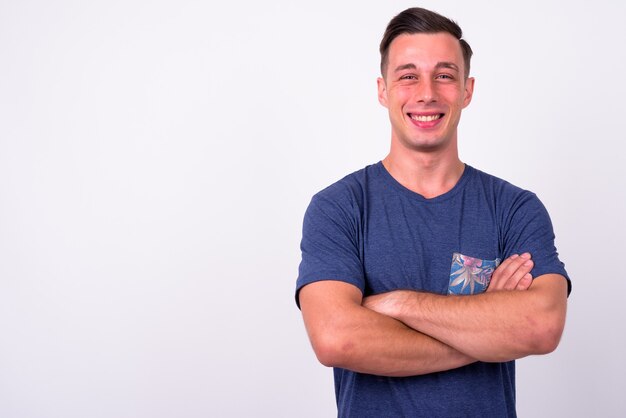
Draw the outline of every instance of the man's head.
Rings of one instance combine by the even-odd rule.
[[[475,79],[468,77],[471,50],[466,42],[461,40],[461,29],[451,20],[427,10],[415,8],[406,10],[390,21],[381,44],[382,77],[377,80],[379,102],[388,109],[392,130],[392,151],[405,152],[435,152],[456,156],[457,128],[462,111],[471,101]]]
[[[431,11],[421,8],[409,8],[397,15],[389,22],[380,45],[381,63],[381,75],[385,78],[387,68],[389,47],[394,39],[400,35],[405,34],[409,34],[426,33],[430,34],[439,33],[448,33],[458,39],[461,47],[464,61],[465,78],[469,77],[470,67],[470,62],[472,55],[472,50],[470,46],[462,37],[462,30],[455,22],[443,16]]]

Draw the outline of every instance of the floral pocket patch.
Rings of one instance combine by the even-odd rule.
[[[484,260],[468,256],[458,253],[453,254],[449,283],[448,294],[461,295],[470,295],[484,292],[488,286],[493,273],[500,263],[500,259],[490,260]]]

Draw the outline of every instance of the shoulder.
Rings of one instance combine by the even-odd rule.
[[[553,239],[554,235],[550,216],[546,208],[537,195],[531,191],[523,189],[497,177],[476,170],[479,181],[489,191],[493,209],[503,237],[508,241],[523,242],[518,246],[523,249],[528,248],[535,248],[523,240],[527,238],[537,242],[542,241],[537,237],[543,237],[547,239]],[[553,247],[552,243],[545,243],[544,247]]]
[[[364,201],[366,193],[371,183],[379,174],[379,162],[368,166],[349,174],[315,194],[312,199],[311,204],[326,206],[333,206],[350,207],[361,206]]]
[[[372,184],[380,174],[378,164],[371,165],[347,175],[314,195],[305,213],[304,220],[304,232],[309,233],[313,231],[328,230],[340,230],[351,236],[358,234],[368,200],[367,195]]]
[[[500,230],[500,242],[503,259],[513,254],[530,253],[534,262],[534,266],[531,273],[534,278],[547,274],[558,274],[564,276],[568,281],[569,290],[572,287],[563,263],[559,259],[557,250],[554,243],[555,236],[549,213],[544,205],[535,193],[516,186],[499,178],[479,171],[477,177],[493,195],[494,206]]]
[[[501,178],[474,168],[470,168],[476,173],[474,177],[477,185],[483,189],[500,207],[505,208],[515,207],[533,202],[540,203],[538,198],[535,193],[517,186]]]

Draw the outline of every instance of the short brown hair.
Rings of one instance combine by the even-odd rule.
[[[402,34],[433,33],[445,32],[450,34],[459,40],[464,60],[465,74],[466,79],[469,75],[470,67],[470,61],[473,53],[470,46],[462,37],[463,33],[459,25],[450,19],[430,10],[419,8],[410,8],[405,10],[393,18],[389,23],[386,29],[380,44],[381,64],[381,73],[384,78],[388,60],[388,52],[390,45],[395,38]]]

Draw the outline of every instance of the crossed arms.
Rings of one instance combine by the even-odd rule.
[[[559,342],[565,322],[567,283],[563,276],[556,274],[546,274],[532,280],[530,273],[533,265],[528,254],[508,258],[497,268],[485,293],[468,296],[446,296],[414,291],[398,290],[364,298],[358,288],[345,282],[328,280],[311,283],[302,288],[299,295],[303,318],[314,350],[320,362],[326,366],[343,368],[358,372],[387,376],[410,376],[452,369],[478,361],[494,362],[507,361],[533,354],[545,354],[554,350]]]

